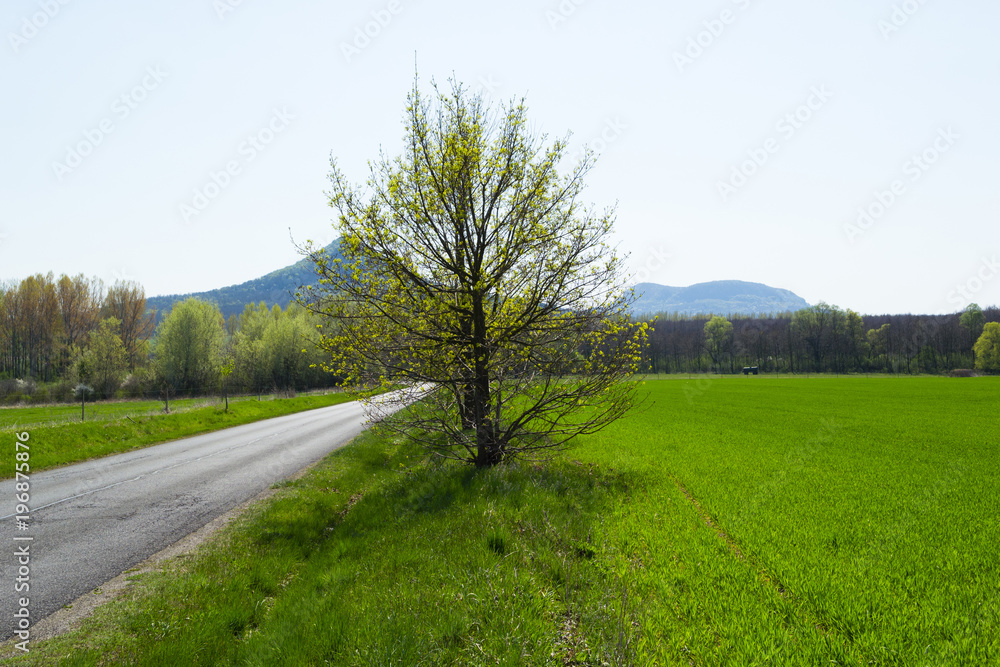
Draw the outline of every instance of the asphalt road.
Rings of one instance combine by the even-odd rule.
[[[29,597],[30,620],[34,623],[247,500],[341,446],[363,430],[366,417],[364,407],[358,401],[262,421],[40,473],[30,475],[30,517],[28,531],[17,530],[15,515],[15,480],[0,481],[0,640],[13,636],[20,597]],[[0,447],[13,466],[14,446],[12,435]],[[19,570],[24,557],[17,552],[28,546],[28,582]],[[32,450],[45,447],[43,439],[32,437],[28,443]],[[14,591],[19,577],[31,587],[27,593]]]

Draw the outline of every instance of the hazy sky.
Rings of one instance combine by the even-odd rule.
[[[353,180],[362,181],[380,148],[394,156],[402,147],[404,106],[417,58],[422,83],[456,77],[500,101],[525,95],[534,129],[558,138],[572,131],[574,151],[586,142],[602,152],[584,194],[599,208],[617,203],[617,235],[639,278],[674,286],[727,278],[761,282],[862,312],[955,312],[971,302],[1000,304],[1000,167],[1000,44],[995,35],[1000,6],[995,0],[848,0],[820,3],[797,0],[724,0],[663,3],[596,0],[477,2],[402,0],[364,2],[185,0],[152,3],[69,0],[5,0],[1,12],[0,281],[47,271],[139,280],[150,295],[206,290],[248,280],[299,259],[291,240],[331,241],[333,212],[325,196],[331,153]]]

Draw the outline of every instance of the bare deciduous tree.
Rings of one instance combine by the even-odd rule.
[[[564,176],[558,168],[567,144],[530,133],[523,100],[496,111],[458,84],[427,101],[415,82],[406,111],[406,144],[402,156],[373,163],[366,191],[352,186],[334,162],[330,203],[339,211],[340,259],[332,260],[321,251],[309,252],[322,282],[298,298],[331,321],[323,331],[322,344],[333,357],[327,367],[359,383],[407,383],[425,399],[408,411],[395,411],[396,405],[384,404],[383,426],[405,432],[442,455],[486,466],[560,446],[578,434],[594,432],[623,415],[632,403],[636,384],[629,379],[637,370],[646,341],[647,324],[633,324],[627,313],[633,294],[624,287],[621,259],[609,245],[614,214],[592,210],[580,202],[583,178],[594,161],[590,152]]]

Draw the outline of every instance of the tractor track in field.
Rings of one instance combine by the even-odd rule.
[[[699,516],[716,534],[739,560],[749,563],[756,573],[758,578],[770,588],[782,599],[792,604],[796,615],[800,620],[812,627],[826,637],[837,639],[846,649],[853,648],[851,640],[834,629],[787,588],[774,573],[770,572],[759,560],[744,552],[734,538],[722,528],[696,498],[675,475],[669,476],[679,490],[692,505]]]

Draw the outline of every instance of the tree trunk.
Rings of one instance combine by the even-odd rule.
[[[464,379],[458,390],[458,406],[462,429],[466,430],[475,428],[475,387],[471,377]]]
[[[476,430],[477,450],[475,462],[477,467],[489,467],[501,463],[503,459],[503,450],[497,439],[493,422],[490,414],[491,394],[489,370],[491,359],[487,344],[486,327],[486,319],[483,296],[477,293],[473,298],[473,344],[472,349],[474,356],[473,399],[472,414]]]

